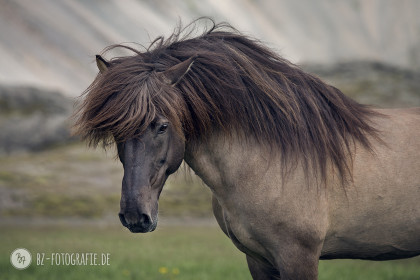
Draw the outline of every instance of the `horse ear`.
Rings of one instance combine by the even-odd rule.
[[[100,72],[100,73],[104,73],[108,68],[110,64],[109,62],[108,62],[103,58],[99,55],[96,55],[96,63],[98,68]]]
[[[187,74],[194,62],[198,55],[194,55],[188,59],[171,67],[163,72],[162,73],[165,82],[169,85],[174,86]]]

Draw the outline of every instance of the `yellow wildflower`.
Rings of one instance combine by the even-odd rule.
[[[159,273],[163,274],[167,274],[168,272],[168,268],[164,267],[160,267],[159,269]]]

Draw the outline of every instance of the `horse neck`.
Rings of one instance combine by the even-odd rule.
[[[262,195],[276,197],[280,189],[283,196],[291,195],[302,191],[313,192],[315,197],[329,190],[326,188],[322,189],[317,178],[312,175],[308,178],[304,167],[299,163],[285,175],[281,155],[278,150],[275,156],[254,139],[247,138],[246,140],[240,139],[236,136],[231,138],[213,133],[204,141],[198,140],[188,142],[184,158],[185,161],[212,191],[215,196],[219,199],[219,202],[233,200],[238,200],[238,198],[249,198],[252,200]],[[326,184],[335,188],[340,185],[339,177],[332,175],[327,178]],[[263,188],[264,192],[260,192]]]
[[[215,132],[204,141],[196,140],[189,142],[186,147],[185,161],[194,171],[212,190],[216,196],[224,196],[241,191],[237,189],[245,179],[249,184],[253,180],[258,180],[259,174],[263,174],[267,169],[269,164],[268,155],[264,155],[260,146],[252,140],[247,140],[246,143],[234,137],[229,138],[218,135]]]

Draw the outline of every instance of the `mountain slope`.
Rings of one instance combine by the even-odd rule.
[[[185,24],[200,16],[211,16],[218,21],[226,20],[243,32],[262,40],[294,62],[305,63],[332,64],[338,61],[371,60],[411,69],[420,70],[420,1],[410,0],[395,1],[391,0],[369,1],[356,0],[342,1],[322,0],[318,1],[304,0],[299,1],[215,0],[155,1],[115,0],[65,1],[43,0],[32,1],[20,0],[0,0],[0,84],[26,84],[57,89],[70,96],[77,96],[88,86],[95,74],[94,55],[110,44],[125,42],[136,42],[146,45],[155,37],[162,34],[169,35],[180,18]]]

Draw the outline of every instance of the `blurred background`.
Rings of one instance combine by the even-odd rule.
[[[250,279],[244,259],[217,227],[211,212],[210,192],[200,180],[183,168],[167,182],[160,200],[160,224],[156,233],[135,236],[122,227],[118,219],[122,167],[115,157],[115,151],[92,150],[70,135],[68,117],[72,114],[74,101],[92,82],[97,72],[94,56],[110,44],[136,42],[146,46],[159,35],[169,36],[180,21],[185,25],[201,16],[210,16],[217,22],[226,21],[245,34],[259,39],[284,57],[339,88],[346,94],[363,103],[381,107],[401,107],[420,106],[420,0],[350,0],[344,1],[322,0],[265,0],[181,0],[177,1],[129,0],[71,0],[65,1],[43,0],[0,0],[0,276],[7,275],[7,279],[46,279],[87,277],[101,279]],[[320,279],[420,279],[420,260],[415,258],[410,260],[380,263],[349,261],[320,262]],[[12,269],[8,258],[13,248],[26,247],[34,252],[85,251],[111,252],[111,266],[107,268],[69,268],[33,265],[23,272]]]

